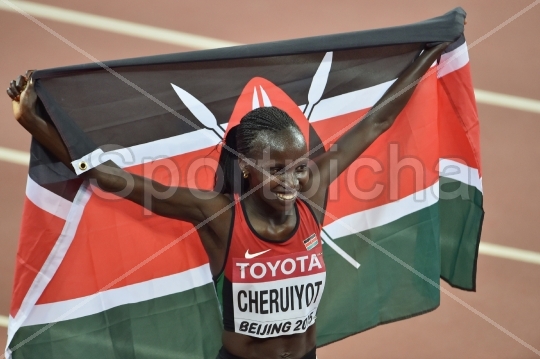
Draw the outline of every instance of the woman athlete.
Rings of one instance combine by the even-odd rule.
[[[159,215],[195,224],[209,258],[224,316],[223,346],[217,358],[272,359],[289,359],[315,358],[316,336],[315,324],[316,310],[324,285],[325,273],[319,234],[324,215],[326,192],[332,181],[350,165],[384,132],[391,126],[410,98],[418,81],[449,44],[443,43],[427,49],[403,72],[366,116],[340,137],[331,150],[308,162],[306,140],[293,120],[284,112],[274,107],[260,108],[249,112],[236,127],[229,131],[219,161],[223,174],[223,185],[213,191],[199,191],[179,186],[169,198],[154,198],[149,205],[144,193],[166,192],[170,187],[127,172],[108,161],[82,174],[86,179],[94,179],[104,191],[119,192],[125,188],[128,180],[135,182],[133,189],[125,198],[149,209]],[[36,110],[36,95],[29,74],[11,82],[7,92],[12,99],[14,117],[34,138],[71,169],[71,160],[66,147],[55,127],[38,116]],[[337,170],[329,171],[332,160],[337,166]]]

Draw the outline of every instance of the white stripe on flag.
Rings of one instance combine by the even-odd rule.
[[[8,338],[10,338],[14,335],[13,326],[14,325],[9,325],[9,324],[13,323],[13,319],[10,314],[8,320],[8,331],[7,329]],[[9,348],[9,339],[6,343],[6,346],[4,355],[6,359],[12,359],[12,352]]]
[[[26,195],[29,200],[38,207],[51,214],[65,220],[69,213],[72,203],[39,185],[28,176],[26,190]]]
[[[328,234],[335,239],[381,226],[390,223],[410,214],[435,204],[439,199],[439,181],[425,189],[393,202],[343,217],[336,221],[324,227]],[[477,169],[465,165],[448,159],[440,159],[439,164],[439,175],[445,177],[452,179],[477,188],[482,193],[482,182]]]
[[[20,308],[11,322],[8,331],[8,338],[7,343],[8,346],[17,330],[22,326],[46,287],[55,274],[72,242],[75,235],[86,204],[90,198],[92,191],[86,181],[80,188],[75,198],[71,209],[67,217],[62,231],[54,246],[42,267],[32,283],[21,304]]]
[[[441,158],[439,161],[439,176],[445,177],[453,179],[477,188],[481,192],[483,192],[482,184],[482,180],[479,176],[478,169],[470,167],[461,163],[448,159]]]
[[[397,220],[409,214],[413,213],[437,203],[439,190],[439,183],[438,181],[431,186],[425,189],[393,202],[377,207],[345,216],[324,227],[324,230],[334,239],[367,230],[387,224]]]
[[[439,199],[439,181],[429,187],[394,202],[343,217],[324,227],[321,236],[324,238],[325,242],[356,268],[361,265],[345,252],[329,238],[335,239],[381,226],[395,221],[405,216],[437,203]],[[482,184],[478,174],[478,170],[460,163],[447,159],[440,159],[439,164],[439,175],[445,177],[476,187],[482,193]]]
[[[207,284],[213,282],[208,263],[204,265],[179,273],[130,285],[101,292],[91,295],[70,300],[46,304],[35,305],[25,322],[24,326],[44,324],[79,318],[99,313],[118,306],[122,305],[142,302],[165,296],[190,290]]]
[[[10,315],[9,314],[8,321],[8,331],[7,329],[8,338],[11,338],[15,333],[15,329],[13,324],[14,322],[14,318]],[[8,349],[9,339],[6,346],[6,350]]]
[[[441,56],[441,60],[439,64],[437,69],[439,78],[459,69],[466,65],[469,61],[468,50],[466,42],[461,45],[455,49],[450,52],[446,53]]]
[[[175,136],[116,150],[112,150],[105,152],[99,156],[99,162],[102,163],[110,160],[123,168],[142,164],[176,156],[203,149],[209,149],[217,145],[222,140],[212,130],[202,129],[180,135]]]
[[[315,122],[327,119],[372,107],[382,96],[395,80],[391,80],[374,86],[351,92],[322,100],[315,106],[310,117],[309,122]],[[304,105],[299,106],[302,111],[305,106]]]

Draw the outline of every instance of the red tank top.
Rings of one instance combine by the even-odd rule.
[[[216,289],[222,306],[224,329],[242,334],[262,338],[301,333],[315,322],[316,313],[325,284],[326,272],[322,252],[322,243],[320,237],[320,227],[308,205],[297,198],[295,205],[297,223],[288,239],[280,242],[269,241],[256,233],[249,222],[243,205],[235,194],[234,217],[232,223],[228,252],[223,272],[216,280]]]

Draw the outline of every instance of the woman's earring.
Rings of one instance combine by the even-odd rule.
[[[248,178],[249,175],[248,172],[244,171],[243,172],[243,178]]]

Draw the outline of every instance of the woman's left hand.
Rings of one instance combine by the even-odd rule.
[[[35,109],[37,100],[37,96],[34,90],[33,82],[31,78],[33,71],[26,71],[28,72],[24,75],[19,76],[16,80],[11,81],[7,91],[8,96],[12,99],[12,104],[14,116],[17,121],[21,122],[21,120],[28,119],[29,116],[35,116]]]

